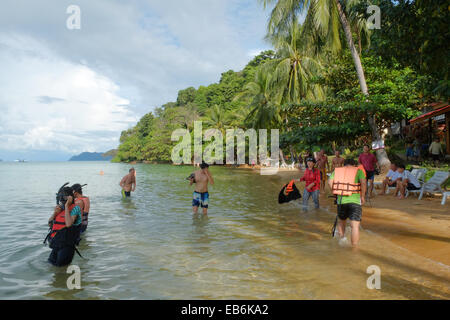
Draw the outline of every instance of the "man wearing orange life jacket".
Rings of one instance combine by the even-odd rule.
[[[329,185],[333,193],[338,197],[337,201],[338,207],[338,230],[340,238],[344,238],[346,222],[349,218],[352,229],[351,240],[353,246],[357,245],[359,241],[359,230],[362,214],[362,206],[365,202],[366,183],[366,179],[363,171],[356,167],[354,159],[346,159],[344,163],[344,167],[336,168],[330,177],[329,181]]]
[[[49,225],[51,225],[52,229],[44,242],[46,242],[49,238],[49,247],[53,249],[48,259],[49,262],[56,266],[64,266],[71,263],[75,252],[75,245],[79,236],[82,218],[81,217],[81,209],[73,203],[73,191],[70,187],[66,187],[62,190],[63,194],[63,198],[60,203],[55,209],[53,214],[49,220]]]
[[[79,232],[83,233],[86,231],[88,224],[88,218],[90,207],[90,201],[89,197],[83,195],[82,188],[83,187],[79,184],[74,184],[72,187],[75,199],[75,205],[79,206],[81,210],[82,214],[82,218],[81,231]]]

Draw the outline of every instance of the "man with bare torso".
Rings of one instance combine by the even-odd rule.
[[[340,153],[337,149],[335,152],[335,156],[332,160],[332,166],[331,171],[334,171],[336,167],[337,168],[345,166],[344,165],[345,159],[341,157],[340,158]]]
[[[321,189],[324,190],[325,188],[326,182],[328,178],[327,175],[327,168],[329,171],[329,167],[328,158],[325,154],[325,152],[322,148],[318,154],[316,160],[316,167],[319,169],[321,178]]]
[[[208,169],[209,165],[204,162],[200,165],[201,169],[196,171],[189,177],[190,185],[194,183],[196,184],[192,202],[193,213],[197,214],[199,206],[201,206],[205,216],[207,214],[209,198],[208,187],[208,183],[214,186],[214,181],[212,176]]]
[[[129,174],[125,175],[122,179],[119,184],[122,188],[122,194],[123,198],[129,197],[131,196],[131,192],[134,192],[136,187],[136,172],[134,168],[129,169]]]

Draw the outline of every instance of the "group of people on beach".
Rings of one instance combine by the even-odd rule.
[[[335,155],[330,164],[324,150],[320,150],[314,158],[309,151],[305,160],[305,169],[302,177],[295,181],[305,182],[305,188],[303,194],[303,209],[307,210],[309,198],[313,199],[315,208],[319,208],[319,195],[322,189],[324,193],[327,182],[335,198],[335,202],[338,206],[338,217],[337,229],[341,237],[344,237],[346,221],[348,218],[352,227],[352,244],[355,245],[359,242],[359,225],[361,221],[362,213],[362,206],[365,202],[366,193],[371,198],[374,185],[374,178],[379,170],[378,162],[374,154],[370,152],[370,147],[365,145],[362,152],[359,156],[357,164],[352,158],[343,159],[337,149]],[[329,175],[327,171],[331,172]]]
[[[327,184],[328,184],[335,198],[335,203],[338,207],[335,226],[340,237],[344,237],[346,222],[349,218],[352,230],[351,239],[352,245],[357,245],[359,240],[359,227],[362,216],[362,207],[366,200],[366,196],[371,197],[374,185],[374,177],[380,169],[375,155],[370,152],[370,147],[366,144],[356,163],[352,158],[344,159],[337,150],[330,164],[324,150],[320,150],[315,158],[309,151],[305,159],[305,169],[302,177],[292,181],[305,182],[305,187],[303,193],[303,209],[307,210],[309,199],[312,198],[315,208],[319,208],[319,193],[324,191]],[[84,195],[80,184],[75,184],[71,187],[63,186],[58,194],[57,199],[58,204],[49,220],[50,231],[46,239],[50,244],[52,250],[48,261],[56,266],[63,266],[71,263],[82,233],[87,230],[90,201],[88,197]],[[214,180],[207,164],[203,162],[198,170],[192,173],[187,179],[191,186],[195,184],[192,201],[193,214],[198,214],[198,208],[202,208],[203,215],[207,214],[209,203],[208,185],[214,185]],[[387,187],[396,187],[395,195],[399,194],[399,198],[403,198],[406,190],[416,190],[421,187],[416,177],[406,170],[404,165],[392,163],[389,171],[382,184],[383,195]],[[129,198],[136,188],[136,170],[132,167],[119,183],[123,198]]]

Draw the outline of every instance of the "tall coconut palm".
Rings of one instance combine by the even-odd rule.
[[[267,129],[275,126],[280,123],[279,106],[273,102],[271,87],[271,77],[272,73],[269,68],[273,67],[266,63],[258,68],[255,74],[255,79],[244,87],[242,92],[234,97],[235,101],[243,99],[248,101],[249,111],[245,120],[249,127],[257,129]]]
[[[247,84],[244,88],[243,92],[235,96],[234,100],[238,100],[243,99],[248,101],[249,111],[245,120],[247,127],[258,129],[267,129],[277,127],[281,124],[280,110],[280,105],[275,103],[273,99],[273,94],[271,86],[271,80],[273,73],[273,65],[267,62],[258,68],[255,74],[255,80]],[[279,149],[281,162],[285,165],[284,155],[281,149]]]
[[[323,99],[324,95],[321,87],[312,81],[313,77],[319,73],[321,66],[319,62],[308,55],[307,49],[301,38],[302,27],[294,17],[288,33],[269,38],[277,51],[276,58],[266,63],[272,66],[273,72],[270,85],[273,92],[275,103],[281,105],[288,103],[299,103],[301,99],[306,98],[312,100]]]
[[[207,113],[205,118],[205,122],[207,126],[221,131],[222,135],[225,135],[225,130],[230,127],[230,123],[232,119],[230,114],[226,112],[226,110],[222,107],[218,105],[214,105]]]
[[[266,6],[274,3],[275,5],[272,11],[268,27],[269,33],[274,34],[284,33],[289,27],[289,23],[296,17],[301,14],[306,14],[304,33],[311,39],[324,39],[325,46],[333,52],[338,52],[342,47],[339,34],[340,30],[343,30],[347,44],[352,56],[360,86],[361,91],[367,98],[369,95],[368,89],[359,53],[353,40],[351,23],[347,16],[353,17],[350,13],[352,7],[363,2],[362,0],[262,0],[258,0]],[[368,114],[368,121],[374,140],[380,140],[381,137],[376,124],[376,120],[374,115]],[[381,165],[385,166],[389,165],[389,160],[384,149],[380,149],[376,151],[378,159]]]

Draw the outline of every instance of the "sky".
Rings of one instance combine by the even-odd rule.
[[[258,0],[86,0],[2,0],[0,12],[0,159],[11,161],[18,158],[36,161],[66,161],[71,155],[83,152],[102,152],[118,147],[121,131],[132,127],[144,114],[169,101],[176,101],[178,91],[191,86],[196,87],[219,81],[222,71],[242,69],[253,56],[271,47],[264,39],[269,10],[262,7]],[[80,7],[80,29],[69,29],[66,22],[76,22],[67,11],[70,4]]]

